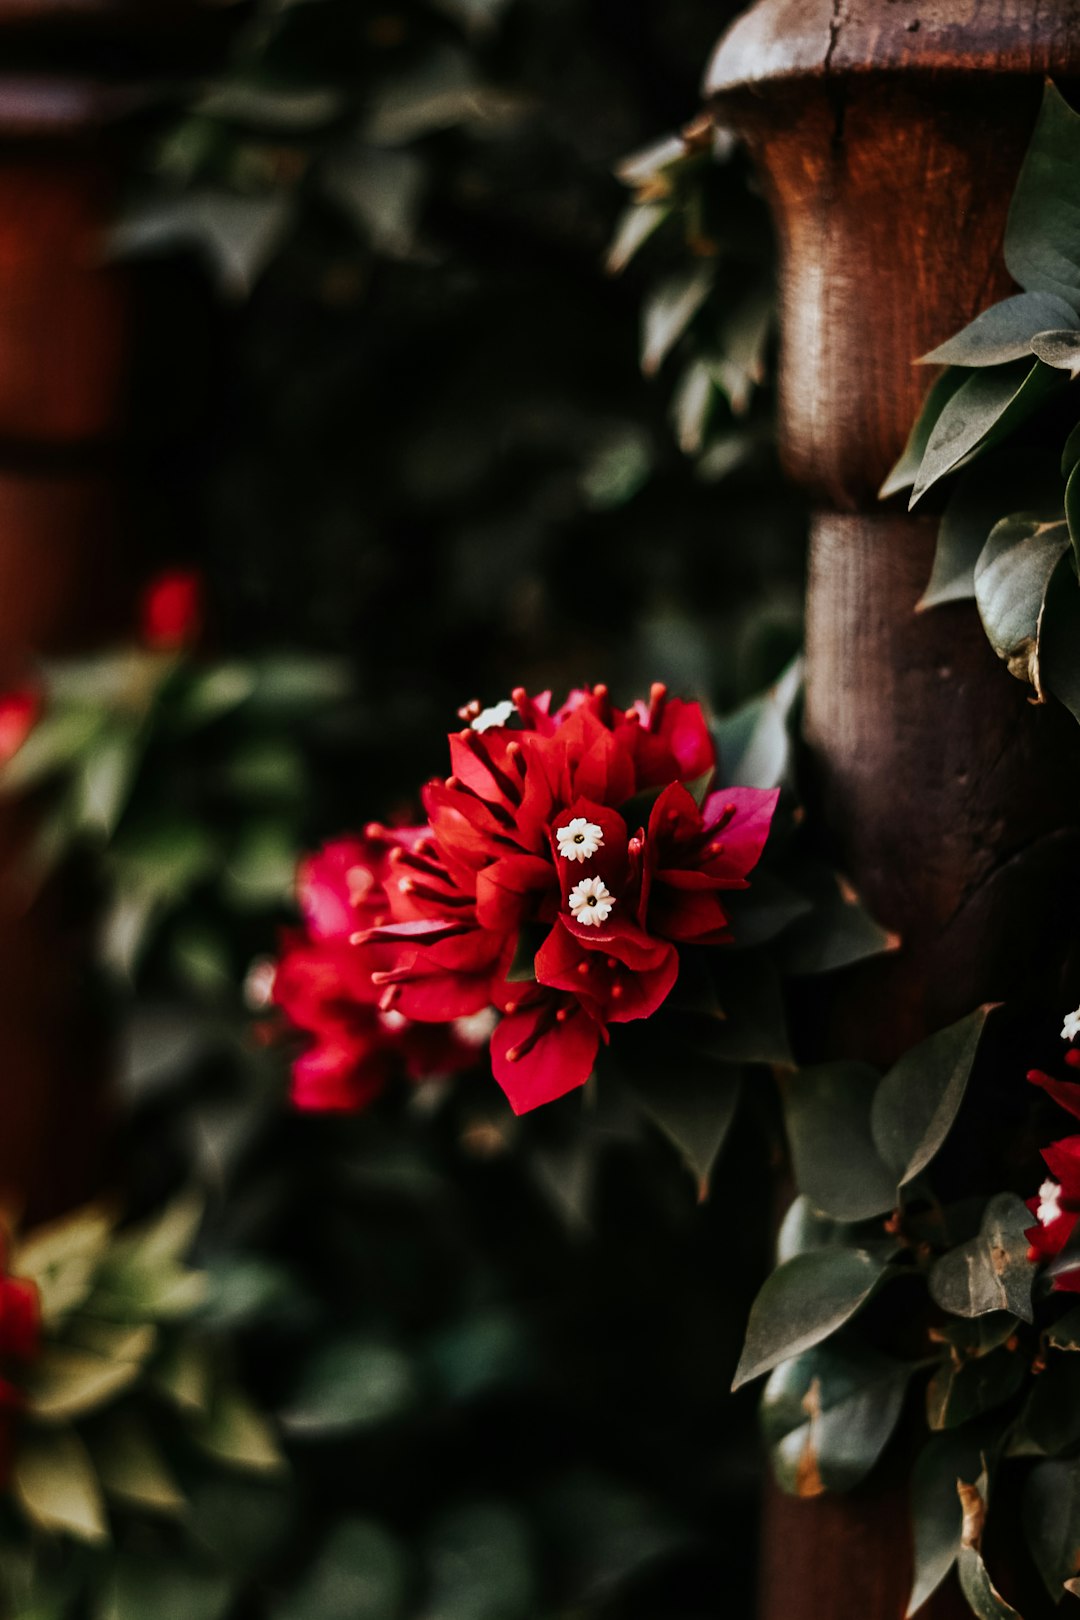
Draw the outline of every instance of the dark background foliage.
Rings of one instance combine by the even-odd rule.
[[[254,736],[213,727],[150,774],[140,792],[203,825],[252,831],[247,853],[209,866],[115,990],[126,1022],[128,1114],[117,1149],[136,1209],[195,1178],[209,1201],[198,1257],[214,1282],[208,1313],[262,1407],[279,1414],[293,1474],[285,1486],[232,1478],[196,1492],[195,1553],[149,1526],[123,1532],[129,1597],[151,1563],[176,1615],[276,1615],[282,1620],[525,1620],[534,1616],[712,1617],[751,1611],[759,1473],[752,1396],[727,1397],[749,1303],[766,1266],[768,1104],[749,1095],[705,1202],[671,1145],[599,1113],[582,1156],[579,1097],[517,1132],[489,1075],[465,1076],[449,1098],[395,1094],[360,1119],[295,1117],[284,1105],[284,1052],[253,1046],[239,987],[247,965],[288,922],[281,854],[409,805],[421,780],[444,770],[445,736],[464,700],[604,679],[624,702],[658,678],[725,710],[776,678],[798,646],[804,513],[778,480],[765,385],[733,410],[720,387],[710,394],[704,455],[685,454],[671,416],[681,363],[721,343],[740,300],[771,291],[765,212],[737,158],[710,167],[703,187],[711,224],[668,222],[619,280],[605,273],[605,253],[628,195],[612,173],[620,158],[692,118],[707,51],[734,7],[619,5],[583,0],[455,0],[409,5],[312,0],[249,14],[223,72],[144,147],[117,246],[138,255],[142,299],[135,501],[147,557],[203,566],[210,590],[209,650],[231,658],[286,650],[341,659],[349,695],[264,713]],[[702,240],[719,268],[714,290],[653,379],[639,370],[641,309]]]

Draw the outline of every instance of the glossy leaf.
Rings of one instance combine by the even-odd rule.
[[[1022,1201],[1014,1193],[1003,1193],[989,1201],[978,1236],[941,1257],[931,1270],[929,1284],[932,1297],[943,1310],[960,1317],[976,1317],[1005,1309],[1029,1323],[1032,1319],[1031,1291],[1036,1271],[1027,1258],[1028,1242],[1024,1230],[1031,1225],[1031,1215]]]
[[[953,1429],[1002,1404],[1016,1394],[1023,1384],[1027,1371],[1023,1355],[1000,1348],[986,1355],[965,1359],[958,1355],[946,1358],[935,1371],[927,1386],[926,1408],[928,1425],[934,1431]]]
[[[918,476],[930,437],[946,406],[968,378],[962,368],[949,368],[931,385],[899,459],[886,478],[879,491],[879,498],[884,499],[911,487]]]
[[[783,1490],[792,1495],[811,1498],[827,1491],[842,1491],[857,1485],[875,1465],[898,1421],[912,1367],[868,1349],[825,1344],[777,1367],[769,1377],[762,1394],[761,1423],[775,1477]]]
[[[820,1343],[858,1313],[885,1274],[889,1255],[863,1248],[855,1250],[837,1248],[808,1251],[784,1263],[767,1279],[751,1309],[745,1344],[732,1388],[736,1388]]]
[[[976,603],[990,644],[1017,678],[1028,681],[1041,695],[1040,648],[1043,614],[1051,579],[1070,543],[1065,522],[1046,522],[1031,514],[1020,513],[1000,521],[991,532],[977,562],[974,575]]]
[[[905,1054],[888,1072],[875,1093],[871,1114],[872,1137],[882,1159],[893,1171],[900,1187],[905,1186],[929,1165],[941,1147],[961,1105],[989,1009],[984,1007],[922,1042]]]
[[[946,1433],[934,1436],[919,1453],[911,1473],[911,1506],[914,1547],[914,1579],[906,1613],[910,1617],[918,1611],[946,1577],[956,1562],[961,1550],[964,1518],[956,1482],[974,1479],[980,1473],[984,1434],[978,1430],[973,1432]]]
[[[879,1076],[871,1066],[850,1062],[840,1062],[803,1069],[784,1088],[785,1117],[797,1187],[819,1211],[840,1221],[858,1221],[890,1211],[896,1202],[896,1177],[878,1155],[871,1129],[871,1110]]]
[[[1031,341],[1031,350],[1043,363],[1068,373],[1070,380],[1075,380],[1080,373],[1080,336],[1073,329],[1047,330],[1036,335]]]
[[[1026,1482],[1023,1503],[1023,1523],[1028,1546],[1051,1599],[1056,1602],[1060,1600],[1065,1582],[1080,1574],[1080,1460],[1048,1461],[1036,1465]]]
[[[1051,293],[1034,291],[1021,293],[1005,299],[983,311],[964,329],[922,357],[923,363],[976,367],[991,366],[1026,357],[1033,352],[1051,364],[1056,363],[1040,352],[1032,341],[1052,328],[1080,327],[1080,317],[1065,300]]]
[[[1052,293],[1080,309],[1080,120],[1051,81],[1046,84],[1040,115],[1013,192],[1004,239],[1004,261],[1015,281],[1025,290]]]
[[[911,494],[910,506],[914,506],[929,489],[971,455],[984,452],[1005,438],[1067,383],[1063,375],[1037,361],[1017,360],[998,367],[972,372],[945,405],[932,430]]]
[[[880,1222],[869,1225],[837,1221],[819,1213],[805,1196],[798,1196],[790,1205],[781,1224],[776,1247],[776,1264],[779,1265],[797,1255],[818,1249],[833,1248],[857,1249],[875,1241],[880,1233]]]
[[[959,476],[940,520],[931,578],[915,610],[921,611],[953,601],[975,597],[974,570],[980,554],[993,528],[1006,515],[1020,510],[1049,520],[1060,514],[1060,489],[1055,458],[1026,449],[1019,451],[1002,450],[997,457],[979,462]]]

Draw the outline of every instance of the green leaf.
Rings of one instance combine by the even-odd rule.
[[[192,1542],[211,1555],[215,1564],[236,1575],[247,1577],[279,1562],[281,1548],[291,1531],[294,1512],[293,1498],[279,1477],[216,1470],[189,1483],[189,1509],[186,1519]]]
[[[751,1309],[745,1344],[733,1385],[734,1389],[822,1342],[858,1312],[880,1282],[888,1265],[888,1253],[834,1248],[826,1248],[803,1253],[779,1266],[767,1279]]]
[[[1000,301],[982,312],[963,330],[922,357],[922,363],[980,367],[997,365],[1036,353],[1050,364],[1057,363],[1041,353],[1033,341],[1040,335],[1046,336],[1050,328],[1075,328],[1080,326],[1080,317],[1065,300],[1050,293],[1034,291],[1021,293]]]
[[[1041,697],[1040,644],[1044,609],[1051,579],[1070,543],[1066,522],[1045,522],[1033,514],[1019,513],[1000,521],[992,530],[976,564],[974,576],[976,602],[989,642],[1014,676],[1030,683]]]
[[[430,1588],[430,1612],[441,1620],[529,1620],[537,1611],[533,1558],[528,1531],[518,1514],[500,1502],[483,1502],[453,1508],[438,1519],[428,1538],[427,1559]]]
[[[781,1264],[797,1255],[814,1250],[835,1247],[849,1249],[857,1248],[874,1239],[880,1230],[880,1223],[874,1229],[857,1223],[835,1221],[815,1210],[807,1197],[799,1196],[790,1205],[781,1224],[776,1247],[776,1265]]]
[[[119,1498],[122,1502],[155,1512],[172,1515],[182,1513],[186,1507],[185,1499],[163,1458],[146,1424],[134,1413],[122,1411],[111,1414],[93,1430],[91,1446],[95,1469],[107,1494]]]
[[[1047,81],[1039,117],[1013,193],[1004,238],[1004,262],[1016,282],[1026,290],[1047,292],[1062,298],[1075,307],[1080,307],[1080,119],[1054,85]]]
[[[720,779],[723,783],[768,788],[780,786],[788,776],[791,761],[793,718],[802,690],[803,666],[799,657],[788,665],[774,685],[763,695],[753,699],[716,723],[715,729],[720,769]]]
[[[1048,1331],[1047,1340],[1050,1346],[1064,1351],[1073,1352],[1080,1351],[1080,1305],[1076,1305],[1067,1311]]]
[[[1001,1348],[989,1354],[966,1360],[959,1352],[943,1361],[935,1371],[927,1387],[927,1419],[930,1429],[936,1431],[955,1428],[1010,1399],[1023,1385],[1027,1372],[1023,1355]]]
[[[19,1506],[33,1525],[45,1531],[67,1533],[80,1540],[94,1544],[108,1541],[108,1529],[99,1483],[86,1448],[72,1429],[44,1430],[27,1427],[20,1434],[11,1484]]]
[[[759,870],[754,873],[751,887],[744,891],[733,891],[725,896],[724,907],[730,921],[736,945],[740,948],[750,948],[770,943],[801,919],[808,918],[814,911],[814,902],[766,870]]]
[[[1052,1601],[1060,1601],[1065,1582],[1080,1574],[1080,1460],[1050,1461],[1041,1463],[1034,1468],[1025,1484],[1022,1513],[1025,1534],[1030,1551]]]
[[[1032,339],[1031,350],[1044,364],[1069,373],[1070,380],[1075,381],[1080,372],[1080,336],[1073,330],[1055,330],[1042,331]]]
[[[36,1284],[40,1296],[43,1322],[52,1328],[84,1303],[91,1291],[97,1271],[107,1252],[113,1225],[112,1217],[98,1206],[88,1206],[33,1230],[15,1246],[11,1264],[13,1274],[28,1278]]]
[[[941,1257],[930,1271],[929,1286],[932,1297],[943,1310],[960,1317],[975,1317],[1005,1309],[1029,1323],[1032,1319],[1031,1294],[1035,1271],[1027,1257],[1028,1243],[1024,1230],[1031,1225],[1030,1213],[1016,1194],[1003,1192],[988,1203],[978,1236]]]
[[[212,668],[185,670],[185,683],[173,700],[173,718],[178,725],[186,729],[194,729],[210,723],[234,710],[247,700],[255,689],[256,679],[254,671],[243,663],[227,663]]]
[[[1068,708],[1076,719],[1080,721],[1080,591],[1072,552],[1063,556],[1052,574],[1045,598],[1038,642],[1038,669],[1043,687]]]
[[[281,654],[261,659],[253,664],[254,686],[250,700],[252,711],[282,720],[320,712],[330,705],[341,702],[349,695],[350,681],[348,669],[344,661],[308,656]]]
[[[993,1585],[980,1553],[972,1547],[963,1546],[958,1556],[958,1570],[961,1588],[974,1614],[981,1620],[1022,1620],[1017,1611],[1004,1600]]]
[[[115,830],[129,800],[140,758],[141,738],[136,727],[124,725],[99,736],[92,752],[85,758],[74,784],[75,815],[79,824],[109,837]]]
[[[665,201],[651,203],[633,204],[624,210],[617,224],[615,234],[608,251],[606,262],[607,273],[617,275],[628,265],[644,244],[671,213],[672,203]]]
[[[709,964],[715,978],[721,1017],[681,1016],[678,1021],[678,1042],[717,1063],[760,1063],[794,1066],[787,1035],[785,1010],[779,977],[771,959],[762,951],[733,952],[729,950],[713,952]]]
[[[1045,1369],[1033,1381],[1012,1450],[1013,1454],[1056,1456],[1080,1440],[1080,1365],[1074,1356],[1051,1357]]]
[[[945,1140],[964,1095],[989,1008],[985,1007],[923,1041],[903,1056],[885,1076],[874,1097],[871,1115],[872,1136],[881,1157],[895,1173],[902,1189],[930,1164]]]
[[[648,1115],[680,1152],[699,1184],[705,1186],[734,1119],[741,1089],[741,1068],[714,1063],[689,1050],[648,1042],[645,1050],[630,1050],[623,1054],[619,1070]]]
[[[350,1519],[336,1524],[299,1584],[274,1611],[274,1620],[397,1620],[404,1612],[409,1582],[409,1563],[401,1546],[385,1528],[371,1520]]]
[[[896,1177],[879,1156],[871,1133],[871,1110],[879,1076],[871,1066],[852,1062],[839,1062],[801,1070],[784,1088],[784,1110],[797,1187],[819,1211],[840,1221],[858,1221],[889,1212],[896,1204]]]
[[[296,1437],[315,1437],[375,1427],[411,1410],[419,1394],[415,1372],[409,1359],[395,1347],[359,1335],[339,1339],[321,1347],[308,1361],[300,1381],[287,1408],[281,1414],[282,1425]]]
[[[911,1507],[914,1544],[914,1581],[906,1612],[909,1618],[919,1610],[946,1577],[959,1557],[963,1534],[963,1512],[956,1484],[976,1477],[980,1471],[984,1434],[965,1431],[936,1435],[924,1446],[914,1464],[911,1476]]]
[[[699,262],[672,274],[651,293],[644,307],[641,364],[643,372],[650,376],[657,372],[668,354],[681,337],[708,297],[713,285],[715,271],[712,264]]]
[[[974,371],[946,403],[931,432],[913,489],[909,505],[913,507],[932,486],[972,455],[986,451],[1016,429],[1066,383],[1063,375],[1039,361],[1015,360],[999,367]]]
[[[111,1571],[93,1620],[166,1620],[221,1620],[230,1605],[233,1594],[230,1579],[217,1571],[204,1568],[187,1556],[180,1563],[164,1543],[156,1538],[122,1550]]]
[[[919,473],[931,435],[946,407],[967,379],[965,371],[959,368],[949,368],[931,385],[899,459],[878,492],[879,498],[883,500],[912,486]]]
[[[467,1402],[499,1388],[513,1388],[529,1376],[534,1358],[529,1338],[521,1322],[506,1310],[492,1309],[473,1314],[439,1332],[428,1347],[427,1358],[428,1364],[445,1398],[454,1403]]]
[[[1074,557],[1080,567],[1080,476],[1080,462],[1076,462],[1068,472],[1064,496],[1064,510]]]
[[[874,1467],[898,1421],[912,1367],[869,1349],[829,1345],[814,1349],[775,1368],[765,1386],[761,1406],[761,1423],[776,1479],[785,1492],[805,1498],[856,1486]]]
[[[256,1410],[248,1398],[235,1386],[219,1387],[214,1393],[208,1415],[194,1431],[194,1437],[202,1450],[219,1461],[260,1473],[276,1473],[284,1467],[284,1461],[271,1425],[265,1416]]]
[[[1008,513],[1022,510],[1050,520],[1060,513],[1060,485],[1054,458],[1027,449],[1014,451],[1004,449],[990,461],[981,461],[960,475],[947,503],[939,525],[933,569],[925,591],[915,610],[921,611],[950,602],[975,597],[974,567],[993,528]]]
[[[901,941],[874,921],[859,898],[836,874],[822,863],[802,863],[797,879],[813,902],[813,910],[787,929],[774,950],[782,970],[788,976],[812,976],[837,971],[869,957],[896,949]]]
[[[1062,452],[1060,466],[1061,478],[1067,479],[1080,460],[1080,423],[1069,434]]]
[[[122,1390],[138,1379],[141,1369],[137,1361],[112,1360],[100,1355],[61,1344],[47,1344],[29,1371],[25,1381],[28,1409],[39,1420],[50,1423],[61,1422],[87,1414],[110,1401]]]
[[[61,769],[67,769],[89,752],[99,733],[107,722],[107,717],[99,709],[65,708],[42,716],[13,758],[0,769],[0,791],[5,793],[34,787]]]

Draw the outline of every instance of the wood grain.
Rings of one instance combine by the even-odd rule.
[[[819,506],[812,528],[807,618],[806,736],[812,810],[824,847],[904,945],[896,955],[807,990],[802,1007],[804,1056],[852,1055],[887,1063],[925,1034],[987,1000],[1030,997],[1055,1010],[1077,999],[1070,921],[1080,903],[1080,733],[1064,709],[1034,706],[989,650],[971,603],[915,613],[933,553],[935,520],[879,505],[876,492],[902,446],[930,377],[912,361],[1011,288],[1000,259],[1005,213],[1048,72],[1068,80],[1080,73],[1080,1],[981,0],[761,0],[722,39],[706,79],[715,116],[735,128],[751,148],[771,202],[779,238],[781,323],[780,424],[784,464]],[[762,1615],[770,1620],[901,1620],[911,1579],[906,1497],[896,1464],[850,1498],[798,1503],[770,1496],[765,1528]],[[967,1610],[951,1585],[924,1607],[924,1620],[952,1620]],[[900,1454],[913,1445],[919,1422],[913,1414]],[[1036,1592],[1024,1615],[1037,1620],[1043,1600]]]

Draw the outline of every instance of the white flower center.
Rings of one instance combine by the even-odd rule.
[[[586,926],[598,925],[606,921],[615,903],[614,899],[601,879],[597,877],[590,877],[581,880],[570,892],[568,899],[571,912],[575,920]]]
[[[1080,1007],[1066,1015],[1061,1032],[1061,1039],[1072,1042],[1080,1035]]]
[[[1039,1202],[1036,1212],[1036,1218],[1043,1227],[1048,1226],[1059,1218],[1063,1212],[1060,1200],[1061,1188],[1059,1184],[1051,1179],[1047,1179],[1039,1188]]]
[[[472,719],[470,728],[479,733],[491,728],[505,727],[515,711],[515,707],[512,701],[506,700],[483,710]]]
[[[603,832],[601,827],[590,822],[584,816],[572,819],[567,825],[556,829],[556,837],[560,856],[568,860],[579,862],[592,858],[603,845]]]

